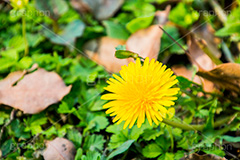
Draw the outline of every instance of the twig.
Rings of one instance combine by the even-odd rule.
[[[8,122],[4,124],[5,125],[1,128],[0,135],[0,141],[1,141],[3,133],[5,129],[14,119],[15,113],[17,110],[15,109],[14,108],[10,114],[10,118]]]
[[[204,70],[198,63],[195,59],[193,59],[189,51],[183,48],[172,36],[168,33],[160,26],[158,27],[166,34],[167,34],[168,37],[182,49],[191,60],[191,61],[195,63],[199,69],[200,70]]]

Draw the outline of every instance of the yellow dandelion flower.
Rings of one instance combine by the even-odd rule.
[[[105,109],[109,109],[105,112],[111,116],[115,116],[112,122],[117,122],[118,125],[123,121],[125,121],[124,126],[124,130],[129,124],[129,128],[132,128],[136,121],[139,129],[144,122],[146,116],[150,125],[152,125],[152,120],[158,125],[166,116],[169,112],[173,112],[172,110],[168,110],[164,107],[169,107],[176,104],[172,101],[178,99],[174,95],[178,94],[179,88],[170,88],[177,83],[176,77],[170,69],[166,69],[166,65],[164,65],[153,59],[149,63],[149,58],[147,57],[142,66],[139,57],[136,61],[136,63],[130,62],[128,66],[122,66],[120,73],[120,77],[114,74],[113,75],[114,78],[110,78],[107,82],[109,85],[106,87],[104,89],[110,92],[102,96],[100,99],[111,100],[102,107]]]

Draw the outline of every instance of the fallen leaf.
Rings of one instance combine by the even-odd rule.
[[[234,92],[238,94],[240,94],[240,64],[232,63],[227,63],[219,65],[213,69],[209,71],[198,71],[197,74],[198,75],[213,82],[220,87]]]
[[[212,92],[214,89],[214,84],[212,82],[202,78],[197,75],[196,74],[193,78],[194,71],[193,69],[189,69],[183,65],[175,65],[171,67],[171,68],[176,75],[178,76],[182,76],[198,84],[201,84],[203,86],[203,90],[207,92]]]
[[[126,59],[119,59],[115,57],[115,47],[117,47],[119,45],[124,45],[125,43],[125,41],[123,40],[115,39],[108,37],[103,37],[98,40],[94,40],[85,45],[85,51],[91,59],[101,65],[103,65],[108,72],[117,72],[121,70],[121,66],[128,64],[128,60]]]
[[[217,58],[220,58],[221,57],[221,53],[216,45],[220,43],[220,39],[214,36],[214,32],[215,32],[213,28],[212,29],[211,25],[207,24],[199,27],[195,30],[194,31],[195,36],[198,38],[203,39],[206,43],[207,46],[206,46],[211,53]]]
[[[216,155],[211,154],[199,155],[195,153],[194,153],[192,154],[191,154],[186,157],[181,158],[180,160],[228,160],[226,158],[222,157],[220,157]]]
[[[189,69],[183,65],[175,65],[171,67],[171,68],[176,75],[178,76],[182,76],[190,80],[191,81],[192,81],[198,84],[201,84],[201,80],[198,76],[194,76],[194,79],[193,76],[194,72],[193,69]]]
[[[44,151],[43,154],[44,159],[47,160],[74,160],[75,155],[76,151],[76,150],[72,142],[64,138],[58,138],[58,137],[53,140],[46,143],[47,147]]]
[[[159,24],[161,26],[165,24],[167,20],[170,9],[170,5],[169,7],[168,5],[164,11],[157,11],[155,15],[155,17],[159,23],[158,25],[151,25],[150,27],[143,29],[139,30],[130,36],[126,43],[126,49],[133,52],[137,53],[142,57],[144,58],[149,57],[150,59],[154,58],[157,59],[159,53],[160,47],[160,40],[163,33],[163,31],[159,28]]]
[[[126,49],[134,52],[139,54],[142,57],[148,57],[157,59],[160,47],[160,39],[162,35],[162,31],[159,29],[159,25],[153,25],[145,29],[142,29],[136,32],[126,41],[118,39],[114,39],[109,37],[103,37],[97,40],[93,40],[86,43],[84,47],[84,51],[89,57],[90,58],[99,64],[104,66],[107,71],[110,72],[118,72],[121,70],[121,66],[126,65],[131,61],[133,61],[133,59],[132,58],[124,59],[119,59],[115,57],[115,51],[116,51],[115,47],[126,44]],[[155,13],[155,17],[159,23],[165,23],[169,12],[170,10],[170,6],[168,6],[165,11],[158,11]]]
[[[190,54],[190,60],[193,64],[197,65],[199,70],[210,70],[214,68],[216,66],[206,53],[204,53],[204,52],[198,45],[195,38],[192,35],[191,37],[188,41],[189,50]]]
[[[113,16],[118,9],[120,8],[124,1],[125,0],[96,0],[92,1],[86,0],[71,0],[71,5],[77,10],[81,13],[92,12],[96,19],[100,20],[104,20],[109,18]]]
[[[71,86],[66,87],[63,81],[60,76],[53,72],[48,72],[43,69],[39,68],[38,70],[32,73],[28,74],[19,71],[11,73],[4,79],[0,81],[0,104],[4,104],[23,111],[24,113],[31,114],[39,113],[50,105],[56,103],[62,99],[66,95],[70,92]],[[18,83],[15,85],[13,84]]]

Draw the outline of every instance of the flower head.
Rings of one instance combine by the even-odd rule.
[[[122,70],[120,72],[120,76],[113,74],[114,78],[110,78],[107,82],[109,85],[106,87],[104,89],[110,92],[102,96],[100,99],[111,100],[102,107],[109,110],[106,111],[106,113],[116,117],[112,120],[118,124],[125,120],[124,129],[129,125],[129,128],[132,128],[136,121],[139,128],[144,122],[146,116],[150,125],[152,125],[152,120],[158,125],[166,116],[170,111],[164,107],[169,107],[175,103],[172,101],[178,99],[174,95],[178,94],[179,88],[170,88],[178,82],[175,75],[172,76],[173,73],[170,68],[166,70],[166,66],[153,59],[149,63],[149,58],[147,57],[142,66],[139,57],[136,61],[136,63],[130,62],[128,66],[122,66]],[[172,108],[171,111],[172,114]]]

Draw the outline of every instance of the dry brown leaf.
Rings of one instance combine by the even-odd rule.
[[[170,6],[169,6],[163,11],[157,11],[155,15],[156,15],[155,19],[156,18],[160,24],[156,25],[153,25],[145,29],[143,29],[139,30],[130,36],[126,43],[126,49],[133,52],[137,53],[142,57],[144,58],[149,57],[150,59],[154,58],[157,59],[159,53],[160,47],[160,40],[162,36],[163,32],[159,27],[159,25],[161,26],[165,24],[167,21],[168,15],[170,10]]]
[[[113,16],[118,9],[120,8],[124,1],[125,0],[96,0],[92,1],[86,0],[71,0],[71,5],[77,10],[81,13],[92,12],[96,19],[101,20],[107,19]]]
[[[222,157],[220,157],[216,155],[211,154],[199,155],[195,153],[191,154],[189,156],[181,158],[180,160],[226,160],[226,158]]]
[[[116,51],[115,47],[116,47],[119,45],[124,45],[125,43],[125,41],[123,40],[115,39],[108,37],[103,37],[98,41],[95,40],[90,42],[85,46],[85,51],[91,59],[98,63],[99,64],[104,66],[108,72],[119,72],[120,69],[121,71],[121,66],[128,64],[128,63],[127,59],[119,59],[115,57],[115,51]]]
[[[11,73],[4,79],[0,81],[0,104],[4,104],[23,111],[25,113],[32,114],[39,113],[50,105],[56,103],[61,100],[64,96],[70,92],[71,86],[66,87],[63,81],[59,75],[53,72],[48,72],[43,69],[39,68],[38,70],[32,73],[24,75],[26,73],[18,71]],[[13,84],[18,83],[15,85]],[[23,79],[20,78],[23,77]]]
[[[214,32],[215,32],[213,28],[212,29],[211,25],[207,24],[199,27],[195,30],[194,29],[194,33],[196,37],[204,40],[206,44],[208,49],[216,58],[220,58],[221,57],[221,53],[216,45],[220,43],[220,39],[214,36]]]
[[[199,70],[210,70],[214,68],[216,66],[206,53],[203,52],[203,51],[198,45],[194,37],[192,35],[189,41],[188,39],[189,50],[191,58],[192,59],[190,59],[192,63],[198,66]]]
[[[234,92],[238,94],[240,94],[240,64],[232,63],[227,63],[219,65],[213,69],[209,71],[198,71],[197,74],[202,77],[207,79],[213,82],[220,87]]]
[[[191,69],[189,69],[182,65],[175,65],[171,67],[171,68],[176,75],[178,76],[182,76],[194,82],[198,84],[202,84],[204,91],[208,92],[212,92],[214,89],[214,84],[212,82],[202,78],[196,75],[194,76],[193,80],[192,80],[193,72],[195,72]]]
[[[171,67],[171,68],[176,75],[178,76],[182,76],[198,84],[201,84],[201,80],[198,76],[194,76],[193,80],[192,78],[193,74],[193,70],[191,69],[186,68],[184,65],[175,65]]]
[[[64,138],[55,138],[55,139],[46,143],[47,147],[44,151],[43,154],[44,159],[47,160],[74,160],[75,155],[76,151],[76,150],[72,142]]]

